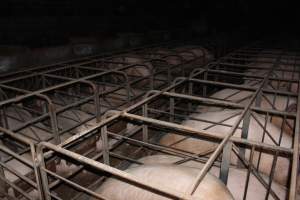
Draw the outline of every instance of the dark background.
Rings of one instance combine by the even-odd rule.
[[[0,15],[0,44],[11,44],[16,45],[39,46],[56,45],[65,43],[70,36],[86,36],[93,35],[106,37],[108,35],[113,35],[122,32],[144,32],[150,30],[166,30],[180,28],[187,28],[196,27],[202,29],[204,34],[210,35],[225,32],[230,33],[241,29],[249,35],[256,34],[262,37],[266,37],[270,35],[298,35],[298,21],[299,15],[297,9],[296,3],[288,1],[237,0],[225,0],[221,1],[211,0],[204,1],[198,0],[147,1],[139,0],[101,0],[95,1],[83,0],[12,0],[8,1],[2,0],[0,6],[1,10]]]

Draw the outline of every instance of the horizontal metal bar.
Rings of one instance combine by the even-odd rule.
[[[220,140],[224,139],[224,136],[220,136],[220,134],[215,134],[209,131],[205,130],[200,130],[189,127],[169,122],[167,122],[155,119],[143,117],[138,115],[131,114],[126,112],[120,112],[121,116],[127,118],[131,120],[136,120],[141,121],[155,125],[167,127],[167,128],[183,132],[192,136],[199,137],[197,136],[208,138],[215,140]],[[235,142],[234,143],[258,147],[262,149],[274,152],[278,151],[283,153],[284,154],[292,154],[293,152],[291,149],[274,145],[272,145],[264,143],[232,136],[229,141]]]
[[[179,93],[169,92],[164,92],[159,94],[164,96],[181,98],[186,99],[203,102],[207,103],[211,103],[213,105],[228,106],[236,108],[242,109],[246,106],[241,104],[226,101],[222,100],[214,99],[207,97],[201,97],[188,95]],[[252,111],[259,112],[267,113],[275,115],[284,116],[286,116],[290,118],[296,118],[296,114],[288,112],[283,111],[279,111],[271,109],[264,109],[259,107],[251,106],[250,108]],[[152,90],[152,92],[156,92],[158,93],[161,91]]]
[[[99,170],[104,171],[118,177],[126,180],[129,181],[129,184],[133,184],[163,195],[169,197],[182,199],[187,200],[191,200],[194,198],[190,195],[187,195],[183,193],[178,192],[164,186],[151,183],[151,182],[143,180],[128,173],[109,166],[93,160],[82,156],[76,153],[69,151],[66,150],[60,147],[54,145],[50,143],[43,142],[39,144],[38,148],[41,149],[37,152],[42,152],[42,147],[43,148],[46,148],[45,147],[49,149],[67,156],[79,162],[90,166]]]

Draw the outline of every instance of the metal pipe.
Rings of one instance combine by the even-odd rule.
[[[129,183],[160,194],[167,197],[176,198],[187,200],[191,200],[194,198],[190,195],[189,195],[179,192],[172,190],[169,188],[160,185],[154,184],[148,181],[143,180],[128,173],[114,168],[106,165],[85,157],[80,156],[80,155],[70,151],[68,151],[62,148],[46,142],[41,142],[38,146],[38,153],[39,157],[43,160],[43,148],[47,148],[53,151],[60,153],[69,157],[81,163],[86,164],[96,169],[107,172],[108,173],[123,179],[127,180]]]
[[[298,91],[297,110],[296,124],[295,131],[293,141],[293,152],[292,165],[292,169],[290,183],[289,199],[296,199],[297,193],[297,186],[299,163],[299,137],[300,127],[299,123],[300,119],[300,90]],[[300,85],[300,81],[299,80],[298,85]]]
[[[256,98],[256,97],[264,85],[267,80],[267,77],[271,74],[272,70],[273,69],[271,69],[266,77],[260,85],[260,86],[253,95],[253,97],[252,97],[240,116],[233,125],[231,129],[228,132],[225,137],[222,141],[218,146],[207,162],[201,170],[199,174],[195,179],[195,181],[190,187],[187,191],[187,194],[193,194],[197,188],[199,184],[205,176],[208,171],[212,165],[215,160],[219,155],[222,151],[224,147],[230,139],[239,125],[245,115],[249,109]]]

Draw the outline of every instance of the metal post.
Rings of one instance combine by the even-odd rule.
[[[149,135],[148,134],[148,125],[146,125],[145,122],[142,126],[143,140],[143,142],[148,142]],[[143,116],[144,117],[148,117],[148,104],[146,104],[148,103],[144,104],[142,108]]]
[[[296,199],[297,193],[297,185],[299,166],[299,143],[300,125],[300,90],[298,87],[297,109],[296,125],[293,143],[293,151],[292,170],[291,175],[290,186],[289,199]],[[300,85],[300,80],[298,83],[299,87]]]
[[[42,87],[43,89],[46,88],[47,84],[46,83],[46,79],[44,75],[40,75],[42,76]]]
[[[175,107],[175,101],[174,97],[170,97],[170,103],[169,107],[170,113],[170,122],[173,122],[174,121]],[[171,92],[175,92],[175,89],[172,89]]]
[[[203,97],[206,97],[207,95],[207,87],[205,84],[203,87]],[[204,73],[204,80],[207,80],[207,76],[208,72],[206,70]]]
[[[188,93],[191,97],[193,94],[193,82],[191,81],[189,81],[188,86]],[[189,114],[192,110],[192,105],[191,101],[189,101],[188,106],[188,112]]]
[[[36,180],[37,188],[36,188],[38,192],[39,198],[42,200],[44,199],[43,194],[43,189],[40,171],[38,164],[39,163],[36,152],[35,147],[33,144],[30,144],[31,154],[32,152],[33,167]]]
[[[246,139],[248,138],[248,134],[250,122],[251,111],[249,110],[248,110],[243,119],[242,129],[241,138]],[[243,158],[245,158],[245,150],[246,152],[245,148],[241,147],[240,149],[239,147],[239,156]],[[243,165],[240,160],[238,164],[241,168]]]
[[[4,106],[0,111],[0,118],[1,116],[0,125],[3,126],[5,128],[9,127],[8,126],[7,121],[7,119],[5,115],[5,111],[4,108],[5,110]],[[1,179],[0,180],[0,197],[5,197],[5,194],[7,194],[8,190],[7,184]],[[4,178],[5,180],[5,176],[3,167],[0,164],[0,176]],[[2,157],[0,153],[0,162],[2,162]],[[2,141],[0,141],[0,145],[2,145]],[[2,134],[0,131],[0,136],[2,136]]]
[[[1,126],[2,126],[7,129],[9,129],[9,126],[8,121],[6,116],[5,107],[3,107],[0,109],[0,113],[1,121],[0,122]]]
[[[8,192],[8,188],[6,183],[1,178],[0,181],[0,198],[5,197],[5,194],[9,193]],[[5,178],[5,176],[3,167],[0,165],[0,178],[1,176],[4,180]],[[2,162],[2,158],[0,154],[0,162]]]
[[[225,185],[227,185],[228,178],[229,168],[231,161],[231,156],[232,146],[233,146],[231,141],[229,141],[225,146],[223,149],[222,157],[222,161],[220,171],[220,178]]]
[[[102,127],[101,130],[102,147],[103,155],[103,160],[105,164],[109,165],[110,162],[109,157],[109,149],[108,140],[107,127],[106,125]]]
[[[256,107],[260,107],[263,96],[262,98],[262,91],[259,91],[259,92],[256,99],[255,104]]]
[[[55,106],[51,103],[49,103],[48,106],[48,108],[50,116],[52,130],[54,135],[54,139],[56,144],[60,144],[61,142],[59,134],[58,126],[57,121],[57,116],[55,110]]]
[[[100,100],[99,96],[100,96],[99,92],[99,88],[100,87],[96,86],[94,88],[94,101],[95,109],[96,121],[97,123],[101,121],[101,109]]]
[[[47,173],[42,169],[46,169],[45,163],[44,159],[43,150],[42,146],[38,146],[37,151],[37,159],[38,167],[41,179],[42,186],[43,190],[43,199],[47,200],[51,200],[52,199],[50,193],[48,178]]]

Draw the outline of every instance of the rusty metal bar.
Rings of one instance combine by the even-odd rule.
[[[114,168],[85,157],[79,156],[81,155],[66,150],[60,147],[54,145],[50,143],[42,142],[38,145],[38,153],[40,161],[44,160],[43,155],[43,148],[47,148],[53,151],[60,153],[78,161],[84,164],[91,166],[96,169],[107,172],[108,173],[126,180],[130,182],[130,184],[141,186],[146,189],[150,190],[163,195],[167,197],[171,197],[176,198],[187,200],[191,200],[194,198],[190,195],[186,195],[186,194],[174,191],[166,187],[160,186],[162,185],[159,186],[148,181],[143,180],[130,174]],[[47,181],[43,183],[47,185]]]
[[[297,112],[296,123],[294,138],[293,143],[293,150],[292,169],[291,175],[290,186],[289,199],[296,199],[297,193],[297,181],[299,166],[299,142],[300,122],[300,90],[298,90]],[[299,83],[297,84],[300,84],[300,80]]]

